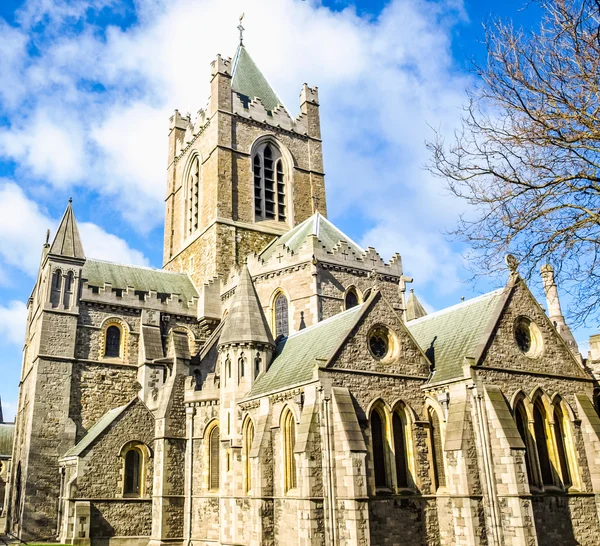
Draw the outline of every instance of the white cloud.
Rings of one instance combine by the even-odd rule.
[[[51,227],[54,234],[60,220],[50,218],[46,211],[27,197],[19,186],[12,182],[0,182],[0,256],[5,264],[23,271],[31,276],[35,276],[38,270],[46,230]],[[107,232],[95,224],[86,222],[78,224],[86,256],[139,265],[148,265],[148,261],[142,253],[132,248],[122,239]]]
[[[9,303],[7,307],[0,306],[0,335],[5,339],[14,344],[23,344],[27,315],[27,311],[25,303],[21,301],[15,300]]]

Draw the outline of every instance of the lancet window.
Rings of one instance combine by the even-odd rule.
[[[289,335],[289,314],[287,297],[282,292],[274,299],[274,313],[275,333],[275,337],[283,336],[285,337]]]
[[[255,220],[263,220],[286,221],[287,216],[286,205],[286,184],[283,160],[280,150],[274,145],[270,143],[266,143],[257,149],[252,159],[254,183]]]
[[[290,409],[286,409],[282,419],[283,452],[284,458],[284,489],[286,492],[296,487],[297,485],[296,465],[295,461],[294,452],[296,437],[294,416]]]
[[[195,156],[192,161],[187,177],[186,184],[187,227],[186,225],[187,235],[190,235],[198,229],[199,225],[200,193],[200,161],[198,156]]]
[[[208,444],[209,451],[208,455],[209,467],[209,490],[218,490],[220,486],[220,430],[218,424],[210,430]]]

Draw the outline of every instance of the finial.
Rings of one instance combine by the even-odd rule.
[[[516,257],[511,254],[509,254],[505,257],[505,261],[511,273],[515,273],[517,270],[518,265],[518,261]]]
[[[245,30],[242,24],[245,14],[243,12],[242,14],[239,18],[239,24],[237,28],[238,29],[240,34],[239,41],[240,46],[243,46],[243,31]]]
[[[50,229],[47,229],[46,234],[45,245],[47,246],[49,245],[50,233]]]

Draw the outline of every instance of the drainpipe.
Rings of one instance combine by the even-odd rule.
[[[325,438],[327,454],[326,461],[327,461],[326,468],[327,473],[326,480],[326,485],[327,495],[329,499],[329,506],[328,513],[331,532],[331,537],[330,544],[337,544],[336,540],[337,532],[335,514],[335,489],[333,475],[332,438],[331,440],[330,417],[330,397],[322,397],[325,422]],[[321,394],[323,389],[320,388]]]
[[[187,545],[191,546],[192,540],[192,500],[193,472],[193,443],[194,417],[196,412],[195,407],[191,406],[186,408],[186,412],[189,416],[188,439],[188,457],[187,480],[187,502],[188,506],[187,521]]]
[[[481,439],[483,461],[485,469],[485,478],[490,507],[490,514],[492,525],[492,533],[496,544],[501,545],[502,541],[501,523],[500,512],[494,479],[494,475],[491,444],[489,434],[487,415],[483,401],[483,395],[477,393],[475,386],[470,386],[476,410],[477,425]]]

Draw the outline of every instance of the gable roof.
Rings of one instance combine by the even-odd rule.
[[[72,208],[72,203],[69,199],[69,203],[57,230],[57,232],[50,248],[49,253],[54,255],[79,259],[85,259],[83,248],[79,234],[77,225]]]
[[[258,97],[267,111],[271,112],[279,105],[283,105],[283,103],[252,59],[243,44],[240,44],[233,61],[232,80],[231,85],[232,91],[237,93],[250,101],[254,98]]]
[[[112,287],[125,289],[130,285],[136,290],[149,292],[154,291],[160,293],[179,294],[184,303],[191,301],[193,297],[198,297],[198,293],[190,279],[186,274],[139,266],[124,265],[98,260],[88,259],[84,265],[82,275],[89,285],[103,287],[105,283],[111,283]]]
[[[463,371],[464,357],[474,356],[476,349],[483,341],[491,320],[496,316],[498,307],[503,301],[504,288],[502,288],[412,321],[405,324],[417,342],[432,363],[435,371],[431,381],[436,382],[462,377]]]
[[[219,341],[220,345],[244,342],[274,345],[273,338],[249,272],[247,266],[243,266],[238,279],[238,284],[235,290],[227,317]]]
[[[83,452],[95,442],[104,431],[109,428],[123,412],[133,403],[134,399],[129,403],[111,410],[106,413],[93,425],[82,439],[64,455],[64,458],[77,456],[77,457],[81,456]]]
[[[319,360],[323,363],[331,358],[343,340],[357,323],[369,301],[322,321],[284,339],[277,345],[275,357],[269,369],[257,379],[252,388],[246,396],[248,398],[291,387],[310,381],[313,377],[315,368],[319,365]]]
[[[362,248],[327,219],[318,212],[316,213],[283,235],[276,239],[262,251],[260,255],[261,259],[266,260],[272,256],[279,245],[283,244],[286,248],[292,252],[296,253],[309,237],[316,236],[327,251],[332,251],[337,244],[341,241],[348,243],[356,255],[360,256],[365,252]]]

